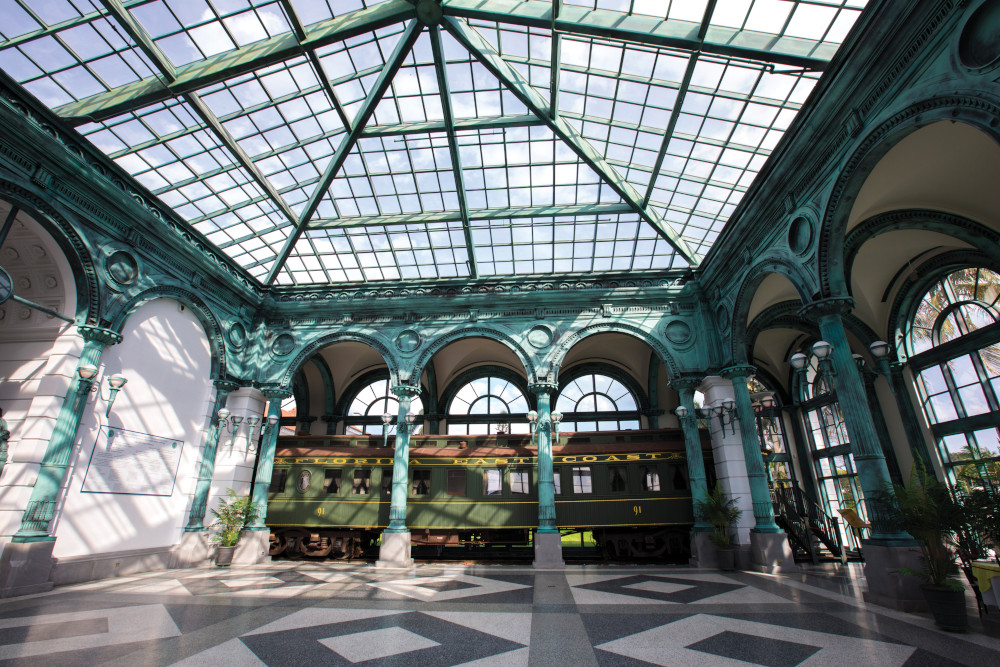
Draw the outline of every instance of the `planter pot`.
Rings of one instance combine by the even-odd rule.
[[[217,550],[216,559],[216,565],[219,567],[230,567],[236,547],[237,546],[219,546]]]
[[[936,587],[931,585],[922,585],[921,590],[937,626],[947,631],[960,632],[966,632],[968,625],[965,595],[964,591],[957,591],[947,588]]]
[[[732,571],[736,569],[735,565],[736,559],[736,549],[721,549],[717,551],[718,566],[721,571]]]

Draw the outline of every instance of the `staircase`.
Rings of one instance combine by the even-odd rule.
[[[823,562],[838,562],[859,561],[863,560],[860,551],[848,548],[841,541],[838,519],[829,516],[821,505],[806,495],[794,480],[782,480],[773,484],[770,489],[776,523],[789,535],[789,543],[793,550],[796,562],[809,562],[816,564]]]

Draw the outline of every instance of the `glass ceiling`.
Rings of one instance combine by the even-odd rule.
[[[261,283],[283,285],[687,269],[704,258],[868,0],[319,0],[0,0],[0,66]]]

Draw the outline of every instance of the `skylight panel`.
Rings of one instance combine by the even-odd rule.
[[[404,28],[404,24],[397,24],[374,32],[365,33],[327,47],[317,49],[316,54],[320,62],[323,76],[327,78],[348,119],[352,121],[378,77],[387,59],[399,41]]]
[[[764,33],[784,38],[796,38],[824,44],[841,44],[868,0],[718,0],[710,22],[713,26]]]
[[[305,27],[321,21],[347,14],[351,12],[380,4],[388,0],[292,0],[292,4],[299,19]]]
[[[136,46],[118,25],[107,18],[91,15],[87,18],[51,33],[24,40],[5,48],[0,43],[0,67],[51,108],[82,99],[153,75],[153,70]]]
[[[211,4],[203,0],[155,0],[129,7],[128,11],[135,18],[174,65],[181,66],[210,56],[229,51],[281,34],[290,32],[291,28],[280,2],[269,0],[262,1]]]
[[[704,14],[707,4],[707,0],[563,0],[563,4],[611,11],[632,15],[647,16],[662,19],[671,19],[692,22],[700,22]]]

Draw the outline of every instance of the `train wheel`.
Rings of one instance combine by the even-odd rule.
[[[272,556],[279,555],[284,552],[287,546],[286,540],[285,540],[283,535],[279,535],[271,534],[269,542],[269,555]]]

